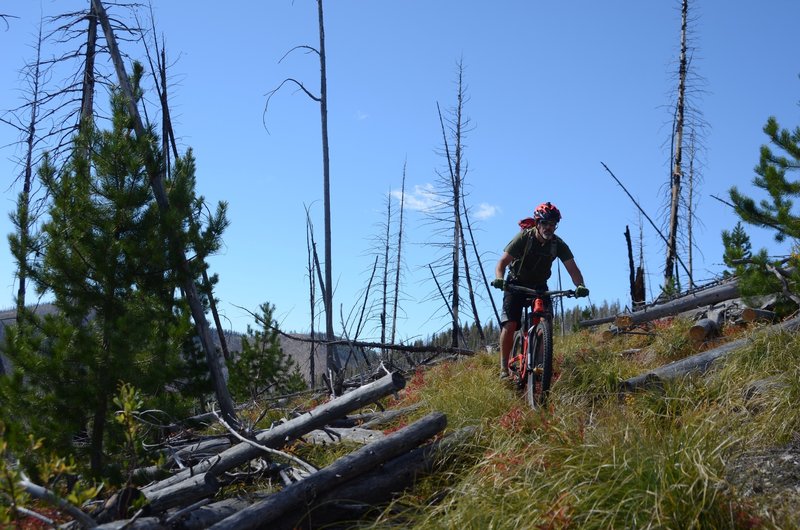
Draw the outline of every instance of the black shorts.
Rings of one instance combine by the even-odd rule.
[[[500,316],[501,326],[508,322],[516,322],[517,329],[521,329],[521,321],[523,308],[526,304],[530,304],[530,300],[526,300],[526,295],[507,289],[504,293],[502,312]],[[547,284],[541,284],[529,287],[536,290],[548,290]],[[550,301],[548,296],[547,305],[550,306]]]

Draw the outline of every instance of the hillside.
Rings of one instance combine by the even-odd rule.
[[[326,351],[323,345],[311,341],[309,334],[291,333],[293,334],[279,334],[279,340],[283,353],[293,360],[307,384],[310,384],[311,352],[314,349],[314,368],[315,380],[318,384],[326,371]],[[335,345],[334,350],[342,367],[346,365],[351,369],[364,364],[363,355],[368,355],[370,362],[377,362],[375,354],[369,351],[363,353],[359,352],[351,354],[351,349],[345,345]],[[231,331],[224,331],[229,352],[233,353],[241,351],[242,334]],[[220,348],[219,333],[214,329],[212,335],[216,345]],[[323,340],[319,336],[317,340]]]
[[[556,338],[556,378],[547,408],[532,411],[515,388],[496,378],[496,353],[482,353],[406,372],[406,387],[347,416],[367,434],[362,440],[338,443],[330,435],[315,443],[310,436],[281,450],[321,470],[327,470],[343,456],[358,453],[365,443],[380,440],[435,413],[444,414],[448,426],[435,440],[444,441],[469,426],[469,436],[438,452],[430,465],[418,469],[413,487],[386,497],[382,486],[391,475],[378,479],[406,456],[390,460],[371,473],[356,477],[328,492],[324,488],[302,501],[304,509],[291,511],[276,528],[294,528],[309,516],[315,529],[337,521],[335,528],[800,528],[795,516],[800,508],[800,414],[796,406],[800,391],[800,335],[756,324],[729,323],[719,338],[700,343],[689,339],[690,320],[666,318],[608,338],[599,328]],[[668,381],[633,392],[622,392],[620,382],[736,340],[745,344],[718,361],[705,373]],[[193,510],[207,514],[232,501],[240,512],[249,504],[289,488],[265,469],[254,475],[243,467],[236,480],[227,479],[207,506]],[[266,434],[277,415],[317,406],[325,397],[317,396],[312,404],[305,398],[279,409],[272,408],[258,426]],[[163,513],[171,519],[170,528],[207,528],[194,517],[174,518],[178,508]],[[132,524],[129,528],[167,528],[153,515]],[[362,423],[377,415],[389,418],[395,410],[399,415],[377,427]],[[346,491],[360,491],[360,500],[336,501]],[[216,428],[193,439],[209,439],[220,430]]]

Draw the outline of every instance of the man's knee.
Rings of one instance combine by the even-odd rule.
[[[515,321],[506,321],[502,326],[501,332],[502,331],[508,333],[512,333],[516,331],[518,328],[517,322]]]

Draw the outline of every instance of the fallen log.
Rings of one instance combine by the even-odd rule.
[[[187,504],[205,497],[216,482],[213,478],[264,454],[260,449],[249,444],[240,443],[212,458],[206,459],[197,465],[179,472],[169,478],[156,483],[142,490],[152,513],[157,513],[181,504]],[[385,376],[379,380],[352,391],[315,408],[308,412],[256,435],[255,443],[268,448],[276,449],[295,439],[311,431],[322,427],[334,419],[338,418],[403,388],[406,381],[400,373],[394,373]]]
[[[329,445],[347,442],[366,444],[385,437],[382,431],[361,428],[357,427],[345,428],[337,428],[327,427],[325,428],[312,431],[302,436],[302,440],[308,443],[316,445]]]
[[[696,342],[700,342],[719,335],[724,321],[726,308],[722,307],[708,311],[707,316],[697,321],[689,330],[689,337]]]
[[[662,382],[679,378],[695,372],[703,373],[717,360],[736,350],[744,347],[752,342],[752,338],[743,338],[687,358],[668,364],[646,373],[620,382],[620,390],[625,393],[641,388],[658,385]],[[785,331],[791,332],[800,329],[800,315],[784,322],[766,328],[765,332],[770,333]]]
[[[355,414],[349,415],[339,420],[335,420],[328,425],[331,427],[352,427],[359,426],[362,428],[373,428],[390,422],[401,416],[405,415],[420,408],[421,403],[416,403],[406,407],[395,409]]]
[[[748,307],[743,309],[742,314],[742,319],[747,322],[754,322],[758,321],[767,322],[773,322],[776,317],[776,313],[773,311]]]
[[[168,530],[169,527],[162,524],[159,518],[155,517],[145,517],[132,520],[120,520],[104,524],[94,527],[97,530]]]
[[[617,315],[614,321],[617,327],[623,328],[673,315],[699,307],[709,305],[739,297],[738,281],[734,279],[732,281],[702,290],[694,292],[671,301],[649,307],[636,312]]]
[[[611,316],[603,317],[595,319],[583,320],[578,323],[579,327],[590,327],[607,323],[614,322],[616,315]]]
[[[374,510],[376,506],[389,502],[393,496],[413,486],[420,477],[432,472],[436,463],[458,451],[474,434],[477,429],[473,426],[462,428],[434,442],[414,449],[389,461],[375,469],[351,480],[323,495],[299,514],[290,514],[271,525],[271,530],[292,530],[296,528],[319,528],[326,527],[345,520],[350,521],[363,516],[370,510]]]
[[[434,412],[408,426],[339,459],[331,465],[245,509],[213,525],[211,530],[243,530],[270,527],[287,513],[306,505],[318,496],[320,492],[330,490],[389,459],[409,451],[442,430],[446,425],[446,417],[442,413]]]
[[[608,328],[610,329],[604,330],[601,334],[603,341],[609,341],[619,334],[621,333],[620,329],[616,326],[613,325]]]
[[[418,478],[433,471],[436,463],[456,452],[476,431],[476,427],[464,427],[432,443],[420,446],[344,483],[340,486],[322,495],[300,513],[290,513],[270,526],[271,530],[292,530],[296,528],[319,528],[344,519],[353,520],[364,515],[364,511],[391,500],[394,495],[413,485]],[[166,521],[172,525],[170,530],[203,530],[268,497],[271,493],[257,493],[245,498],[232,498],[199,507],[178,517],[172,516]]]

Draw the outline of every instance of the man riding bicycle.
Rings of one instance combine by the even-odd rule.
[[[506,281],[512,282],[533,289],[546,291],[552,265],[556,258],[560,259],[576,287],[575,296],[580,297],[588,296],[589,291],[584,285],[584,280],[570,249],[562,239],[554,234],[562,214],[555,205],[547,202],[539,205],[535,210],[532,218],[523,219],[519,224],[523,228],[507,245],[496,266],[496,278],[490,285],[501,290],[505,290],[501,318],[500,347],[501,378],[508,378],[508,362],[516,330],[520,328],[522,309],[526,302],[525,295],[504,289]],[[504,280],[506,268],[510,266],[507,280]]]

